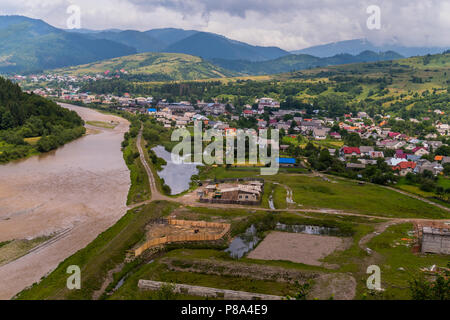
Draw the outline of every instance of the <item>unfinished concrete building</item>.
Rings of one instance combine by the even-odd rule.
[[[422,231],[421,248],[421,252],[424,253],[449,254],[450,254],[450,231],[449,229],[429,227],[423,227]]]
[[[257,180],[227,179],[226,181],[216,182],[209,182],[205,187],[198,191],[199,199],[200,202],[220,203],[227,204],[233,204],[256,205],[260,204],[264,188],[264,182],[261,180]]]

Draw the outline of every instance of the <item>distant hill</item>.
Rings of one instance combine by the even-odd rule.
[[[0,73],[32,71],[62,67],[77,64],[81,64],[109,58],[132,54],[136,53],[136,49],[113,41],[101,39],[94,40],[85,35],[78,33],[71,33],[55,28],[40,20],[32,19],[20,16],[0,16]]]
[[[289,55],[277,59],[259,62],[254,62],[242,60],[211,59],[211,62],[226,69],[250,75],[254,75],[273,74],[313,68],[334,65],[365,62],[371,62],[389,60],[394,60],[403,58],[402,56],[394,52],[377,53],[370,51],[366,51],[356,55],[342,54],[327,58],[321,58],[310,55],[303,54],[297,55]]]
[[[114,41],[126,45],[130,47],[134,47],[138,53],[151,52],[159,52],[163,50],[167,45],[167,44],[153,37],[148,33],[131,30],[124,31],[104,31],[102,32],[90,33],[90,37],[98,39],[104,39]]]
[[[143,53],[91,63],[83,65],[54,70],[55,73],[78,75],[87,75],[107,72],[111,75],[120,75],[120,78],[126,79],[132,81],[161,81],[184,80],[189,80],[226,77],[231,77],[239,75],[237,72],[229,71],[214,65],[200,58],[184,54],[170,53]]]
[[[153,38],[159,40],[162,44],[163,42],[167,46],[171,45],[177,42],[187,38],[199,32],[200,31],[191,30],[187,30],[172,28],[162,28],[160,29],[154,29],[146,31],[145,33]]]
[[[393,51],[398,53],[405,57],[418,56],[429,54],[434,54],[441,53],[448,49],[443,47],[408,47],[392,44],[388,44],[380,46],[376,45],[365,39],[357,39],[353,40],[348,40],[310,47],[300,50],[290,52],[296,54],[307,54],[323,58],[334,56],[340,54],[346,54],[357,55],[365,51],[382,52]]]
[[[277,47],[262,47],[249,45],[245,43],[232,40],[222,36],[210,33],[200,32],[189,37],[174,43],[165,49],[166,52],[171,52],[184,53],[192,55],[200,56],[206,59],[226,59],[235,60],[239,59],[253,61],[261,61],[273,59],[283,56],[288,55],[289,53]]]
[[[364,86],[370,90],[365,90],[362,94],[366,99],[371,89],[374,92],[380,92],[378,96],[403,94],[408,95],[415,92],[422,92],[426,91],[435,92],[447,92],[449,83],[450,65],[450,50],[447,53],[412,57],[390,61],[381,61],[329,66],[274,75],[271,78],[279,81],[297,79],[328,79],[340,81],[350,82],[350,87],[356,84]],[[434,105],[439,109],[445,109],[448,103],[448,99],[442,106]],[[386,88],[390,88],[390,92],[381,93],[380,91]]]

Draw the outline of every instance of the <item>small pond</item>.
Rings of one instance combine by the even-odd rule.
[[[254,249],[254,248],[259,241],[260,240],[257,236],[257,230],[253,224],[247,229],[245,233],[233,239],[228,248],[224,251],[229,252],[231,257],[239,259],[242,258],[245,254]]]
[[[339,228],[334,228],[321,226],[307,225],[288,225],[280,223],[277,223],[276,228],[276,230],[294,233],[302,233],[314,235],[330,235],[334,236],[339,235],[340,231]]]
[[[162,166],[162,170],[158,174],[160,178],[164,179],[165,184],[169,186],[171,190],[171,195],[176,195],[181,193],[189,189],[190,182],[192,176],[198,174],[197,166],[201,165],[203,164],[184,161],[178,164],[173,162],[172,159],[171,153],[166,150],[163,146],[157,146],[152,149],[158,157],[164,159],[167,163],[166,165]]]

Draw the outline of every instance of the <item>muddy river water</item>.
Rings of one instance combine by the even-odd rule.
[[[86,121],[113,121],[119,124],[113,129],[107,129],[87,126],[89,134],[50,153],[5,165],[0,165],[0,242],[16,239],[29,239],[44,235],[55,235],[52,241],[31,253],[0,267],[0,299],[9,299],[21,290],[37,281],[43,276],[54,269],[59,263],[89,243],[126,213],[126,200],[130,183],[129,172],[124,162],[120,146],[129,125],[128,121],[115,116],[103,114],[90,109],[68,105],[63,106],[75,111]]]

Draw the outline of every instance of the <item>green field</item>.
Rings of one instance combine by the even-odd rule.
[[[206,179],[237,178],[252,176],[265,178],[268,181],[273,181],[290,187],[293,191],[293,200],[304,208],[326,208],[346,211],[347,212],[364,214],[369,215],[376,215],[384,217],[441,219],[450,217],[450,213],[431,205],[421,201],[376,185],[370,184],[360,185],[359,182],[330,177],[331,182],[318,177],[300,174],[290,174],[280,173],[274,176],[270,176],[264,177],[259,175],[259,169],[240,170],[232,168],[228,169],[223,167],[213,168],[208,168],[203,168],[200,174],[202,180]]]
[[[408,232],[413,230],[412,224],[407,223],[389,227],[385,232],[371,240],[368,244],[368,247],[378,252],[382,257],[380,262],[381,272],[382,288],[386,290],[383,294],[383,298],[388,299],[411,299],[409,288],[409,281],[421,274],[420,268],[428,268],[434,265],[442,267],[446,267],[450,260],[450,256],[446,255],[428,254],[413,254],[407,242],[401,239],[411,238]]]

